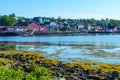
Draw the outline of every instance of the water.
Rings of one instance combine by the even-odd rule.
[[[110,43],[115,44],[120,44],[120,35],[84,35],[86,36],[82,35],[84,36],[80,35],[81,36],[77,35],[79,36],[42,36],[38,37],[34,36],[28,37],[22,37],[18,36],[10,37],[0,37],[0,41],[7,41],[22,42],[46,42],[50,43],[65,44],[77,44],[86,43],[101,44],[112,44]]]
[[[11,37],[0,37],[0,41],[3,42],[3,41],[14,42],[18,42],[16,46],[16,49],[19,50],[38,51],[42,51],[45,56],[47,57],[54,58],[60,60],[70,61],[75,60],[79,61],[80,60],[87,60],[100,62],[114,64],[120,64],[120,35],[118,34],[112,34],[108,35],[104,34],[105,35],[80,35],[58,36],[42,36],[36,37],[38,36],[24,37],[17,36]],[[23,43],[26,42],[45,43],[47,44],[40,46],[42,45],[26,44],[20,44],[23,42]],[[20,41],[21,43],[19,43]]]

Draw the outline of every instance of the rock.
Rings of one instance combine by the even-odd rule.
[[[58,78],[58,80],[67,80],[64,78]]]
[[[64,74],[65,73],[59,72],[56,74],[60,77],[62,77]]]
[[[99,76],[93,75],[88,75],[86,76],[90,79],[97,80],[101,80]]]
[[[115,71],[114,70],[111,74],[111,77],[114,78],[118,78],[119,76],[119,72]]]
[[[120,79],[114,78],[114,80],[118,80]]]
[[[58,67],[63,67],[63,63],[61,62],[59,62]]]

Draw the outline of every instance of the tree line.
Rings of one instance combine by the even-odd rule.
[[[95,18],[87,19],[65,19],[60,17],[56,18],[53,17],[49,19],[51,20],[49,21],[54,22],[59,22],[57,23],[62,22],[64,23],[65,22],[68,24],[81,24],[85,25],[98,26],[110,28],[112,28],[116,26],[120,26],[120,20],[112,19],[107,19],[109,18],[99,20],[93,19]],[[29,24],[31,21],[32,23],[32,19],[34,18],[28,18],[16,16],[13,12],[12,14],[8,15],[0,15],[0,26],[8,26],[23,25],[24,26],[25,24],[25,26]],[[38,22],[37,20],[36,22]]]
[[[6,15],[0,16],[0,26],[14,26],[16,22],[15,15],[13,14],[9,15]]]

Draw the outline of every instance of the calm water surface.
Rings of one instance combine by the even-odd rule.
[[[18,42],[18,44],[16,45],[16,49],[19,50],[37,51],[42,51],[46,57],[54,58],[60,60],[70,61],[75,60],[88,60],[101,62],[115,64],[120,64],[120,35],[118,34],[109,34],[105,35],[107,34],[103,35],[84,35],[60,36],[42,36],[36,37],[37,36],[26,37],[19,37],[21,36],[13,37],[0,37],[0,41],[3,42],[3,41],[14,42]],[[38,45],[34,45],[20,44],[19,42],[37,42],[48,43],[45,45],[40,46]]]

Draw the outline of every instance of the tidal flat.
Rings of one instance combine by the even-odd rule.
[[[120,50],[119,46],[109,45],[99,45],[87,44],[83,45],[83,44],[81,45],[59,45],[61,46],[55,45],[44,45],[40,46],[30,45],[16,45],[16,50],[32,51],[36,51],[40,52],[39,51],[43,53],[43,55],[49,58],[58,59],[56,60],[61,60],[69,62],[73,61],[74,60],[78,60],[76,61],[83,60],[94,61],[99,62],[111,64],[120,64]]]
[[[38,77],[34,77],[36,76],[32,75],[32,70],[30,70],[39,66],[37,65],[39,65],[41,71],[41,66],[43,70],[45,70],[46,73],[43,76],[47,75],[48,77],[46,78],[49,78],[44,80],[58,80],[58,78],[65,78],[67,80],[77,80],[81,79],[83,80],[87,79],[88,80],[108,80],[119,79],[120,69],[120,64],[107,64],[99,62],[89,61],[77,61],[75,60],[71,63],[63,61],[57,61],[59,60],[44,57],[44,56],[37,52],[32,52],[16,50],[10,50],[6,51],[0,51],[0,66],[4,66],[4,70],[5,68],[6,70],[12,68],[14,70],[16,70],[19,66],[20,68],[20,70],[24,71],[20,74],[25,76],[18,80],[27,80],[28,76],[33,76],[31,77],[36,79],[34,80],[41,80],[45,78]],[[40,73],[35,73],[36,75],[39,74],[44,73],[40,71],[39,72]],[[32,64],[36,65],[32,68],[29,67],[32,65],[34,65]],[[0,77],[3,77],[2,74]]]
[[[0,37],[0,39],[5,44],[0,46],[1,52],[0,50],[1,66],[4,66],[0,69],[3,70],[9,69],[13,71],[17,71],[21,73],[23,80],[31,80],[26,78],[30,77],[28,78],[33,78],[36,80],[48,80],[52,79],[52,80],[56,79],[58,80],[62,78],[66,79],[67,80],[94,80],[110,80],[119,79],[120,69],[120,36],[118,35],[99,35],[95,36],[91,35],[88,35],[84,36],[42,36],[38,37],[34,36],[30,37],[18,37],[20,36],[14,37]],[[37,76],[37,79],[34,75],[40,75],[41,71],[42,70],[46,73],[48,73],[42,76],[44,77]],[[7,44],[12,43],[12,42],[16,44],[13,46]],[[34,66],[35,70],[30,68],[34,63]],[[43,76],[47,75],[47,79],[43,79],[46,77]],[[11,48],[7,47],[10,46]],[[10,64],[8,65],[5,64]]]

